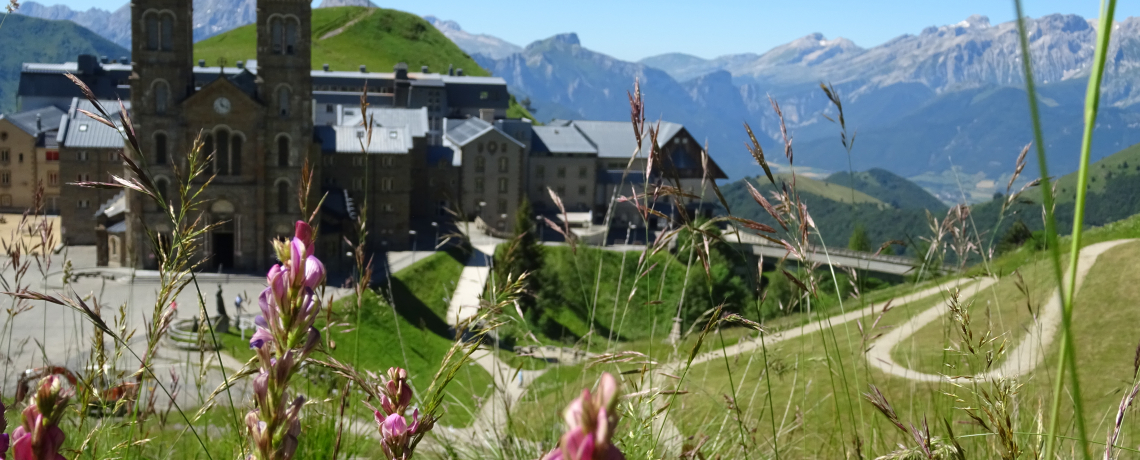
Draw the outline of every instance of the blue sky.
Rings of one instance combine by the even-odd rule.
[[[917,34],[926,26],[956,23],[973,14],[984,14],[995,24],[1014,19],[1012,2],[999,0],[879,0],[858,2],[838,0],[576,0],[552,2],[528,0],[379,0],[381,6],[457,21],[466,31],[494,35],[521,46],[561,32],[577,32],[584,46],[627,61],[668,52],[681,52],[708,58],[726,54],[763,51],[813,32],[821,32],[829,38],[845,37],[864,47],[871,47],[903,34]],[[1056,13],[1077,14],[1090,19],[1099,16],[1098,0],[1025,0],[1026,14],[1035,17]],[[76,9],[95,7],[114,10],[123,4],[114,0],[38,0],[45,4],[64,4]],[[1115,15],[1119,19],[1140,14],[1140,2],[1121,2]]]

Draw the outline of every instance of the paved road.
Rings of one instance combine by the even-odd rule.
[[[987,373],[964,378],[1017,377],[1029,373],[1042,363],[1060,325],[1062,306],[1059,290],[1055,290],[1048,303],[1041,308],[1036,327],[1030,329],[1015,347],[1006,352],[1006,357],[999,366]],[[932,322],[948,314],[948,303],[944,302],[921,313],[899,327],[881,337],[867,356],[869,364],[891,375],[917,381],[929,382],[948,381],[950,377],[919,372],[907,368],[892,359],[891,352],[898,344]],[[1081,250],[1077,266],[1076,287],[1078,293],[1088,272],[1101,254],[1119,245],[1137,240],[1117,240],[1091,245]],[[963,300],[977,293],[977,289],[962,296]]]

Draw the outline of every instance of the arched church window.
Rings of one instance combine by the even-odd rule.
[[[284,54],[291,55],[295,54],[296,44],[297,40],[298,24],[298,20],[285,20],[284,41],[285,45],[284,50]]]
[[[164,51],[168,51],[172,50],[173,38],[173,15],[169,13],[161,15],[161,49]]]
[[[278,102],[279,112],[282,117],[285,117],[289,115],[291,111],[290,103],[291,95],[289,88],[283,86],[278,89]]]
[[[281,18],[274,18],[270,20],[270,32],[272,48],[272,52],[279,54],[282,50],[283,26]]]

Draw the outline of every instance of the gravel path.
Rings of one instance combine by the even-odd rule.
[[[1041,308],[1036,327],[1030,329],[1025,337],[1012,349],[1008,351],[1005,359],[999,366],[987,373],[973,376],[973,378],[1014,377],[1025,375],[1040,365],[1060,326],[1062,308],[1059,290],[1055,290],[1048,303]],[[906,323],[882,336],[868,354],[869,364],[888,374],[907,379],[926,382],[935,382],[949,380],[948,376],[923,373],[909,369],[895,362],[891,357],[891,350],[901,342],[928,324],[939,319],[948,312],[948,304],[944,302],[916,316]],[[1078,261],[1076,277],[1076,290],[1079,291],[1089,271],[1101,254],[1119,245],[1137,240],[1117,240],[1091,245],[1081,250]],[[979,286],[975,285],[973,291],[964,295],[963,299],[968,298],[978,291]]]

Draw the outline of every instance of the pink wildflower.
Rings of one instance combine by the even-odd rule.
[[[542,460],[624,460],[624,456],[611,442],[613,434],[620,417],[616,411],[618,384],[615,378],[609,373],[604,373],[593,393],[587,389],[564,410],[563,417],[568,429],[561,439],[559,447],[547,454]]]
[[[63,391],[58,377],[53,375],[43,379],[36,393],[23,413],[23,424],[13,432],[13,452],[15,460],[62,460],[66,458],[58,453],[65,440],[64,432],[57,425],[63,415],[72,393],[70,389]],[[8,444],[5,436],[3,444]]]

